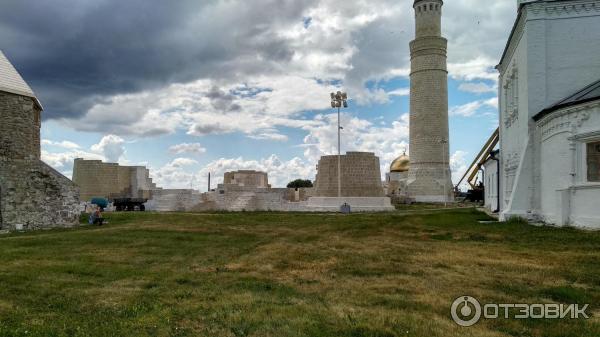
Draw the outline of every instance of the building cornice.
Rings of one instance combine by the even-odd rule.
[[[550,19],[581,16],[591,16],[600,14],[600,0],[541,0],[520,4],[518,15],[502,55],[499,63],[495,68],[502,74],[506,68],[507,64],[511,60],[515,50],[525,31],[525,25],[527,21],[541,19]]]
[[[593,101],[560,109],[553,112],[536,121],[537,127],[541,130],[541,135],[543,140],[547,139],[558,133],[573,130],[581,127],[592,116],[592,112],[596,113],[600,113],[600,100]]]
[[[526,12],[520,9],[512,29],[508,40],[502,55],[499,64],[495,67],[502,75],[506,69],[507,65],[505,61],[511,59],[518,44],[522,37],[524,30],[525,22],[527,21]]]
[[[413,6],[413,7],[417,5],[418,5],[418,3],[427,1],[430,2],[438,2],[442,4],[443,6],[443,0],[415,0]]]
[[[598,131],[596,131],[579,134],[573,136],[569,138],[569,140],[584,141],[590,140],[594,140],[600,138],[600,130]]]
[[[590,102],[586,102],[573,106],[563,108],[557,110],[552,113],[547,115],[536,121],[539,125],[543,125],[547,123],[551,120],[562,116],[584,111],[588,111],[596,108],[600,108],[600,98]]]

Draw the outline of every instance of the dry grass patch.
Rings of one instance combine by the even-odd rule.
[[[106,226],[23,234],[0,238],[0,336],[320,336],[327,337],[452,336],[597,337],[600,333],[597,317],[587,321],[558,321],[508,320],[484,321],[469,329],[460,328],[450,319],[449,306],[456,297],[467,294],[486,302],[520,303],[589,301],[595,314],[600,296],[600,234],[566,229],[541,228],[515,223],[483,225],[478,222],[488,217],[472,210],[430,211],[421,207],[416,213],[360,214],[354,215],[255,213],[229,214],[107,214],[110,224]]]

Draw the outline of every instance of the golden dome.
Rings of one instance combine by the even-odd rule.
[[[410,161],[408,156],[404,153],[404,154],[394,160],[391,164],[390,168],[390,172],[405,172],[409,171],[410,165]]]

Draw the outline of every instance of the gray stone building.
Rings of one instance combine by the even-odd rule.
[[[381,180],[381,174],[379,158],[372,153],[366,152],[349,152],[341,157],[341,191],[343,197],[384,197],[384,192]],[[321,197],[338,197],[338,155],[332,155],[330,156],[324,156],[319,160],[317,174],[315,181],[314,196]]]
[[[29,229],[36,229],[56,227],[65,227],[77,225],[80,211],[79,200],[79,191],[71,181],[40,160],[40,134],[42,106],[31,89],[0,50],[0,230]]]
[[[416,38],[410,43],[411,57],[411,68],[410,81],[411,85],[410,106],[410,151],[411,163],[408,175],[408,189],[410,196],[418,202],[444,202],[453,200],[451,176],[449,165],[448,87],[447,82],[447,40],[441,36],[441,20],[443,0],[415,0],[414,5],[416,21]]]

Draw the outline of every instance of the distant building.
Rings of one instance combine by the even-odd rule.
[[[0,50],[0,230],[29,229],[37,229],[55,227],[68,227],[77,225],[79,221],[79,191],[70,180],[40,160],[40,134],[42,106],[31,89]]]
[[[407,188],[408,174],[410,167],[410,158],[405,153],[391,162],[389,173],[386,174],[386,180],[384,184],[384,188],[386,195],[394,199],[398,202],[406,202],[408,198],[408,192]]]
[[[499,178],[498,174],[499,162],[499,150],[494,150],[496,151],[492,151],[491,156],[484,162],[483,166],[484,172],[483,183],[485,187],[484,190],[484,204],[490,211],[495,212],[499,212],[499,195],[498,184]]]
[[[267,173],[263,172],[254,171],[248,170],[239,170],[241,171],[226,172],[224,176],[224,180],[223,184],[228,185],[235,185],[248,187],[265,188],[269,188],[271,187],[268,182],[268,177]]]
[[[215,190],[207,193],[203,193],[199,202],[190,210],[203,211],[219,210],[226,211],[300,211],[302,206],[301,202],[306,200],[311,189],[272,188],[268,181],[268,174],[265,172],[243,170],[224,173],[224,182],[218,185]]]
[[[341,195],[344,197],[384,197],[384,193],[381,178],[380,165],[379,158],[372,153],[366,152],[349,152],[341,157]],[[338,155],[331,155],[329,156],[324,156],[319,160],[314,190],[314,196],[319,197],[338,197]]]
[[[486,187],[499,190],[501,219],[518,216],[560,225],[569,225],[600,228],[600,78],[600,0],[541,0],[537,1],[519,1],[518,16],[501,60],[497,68],[500,73],[499,83],[500,137],[500,185]]]
[[[205,193],[193,190],[180,190],[162,189],[153,191],[151,200],[146,204],[148,210],[163,211],[212,211],[216,210],[227,211],[258,211],[277,210],[281,209],[287,200],[294,197],[288,189],[272,189],[268,182],[268,175],[264,172],[245,170],[224,173],[224,183],[218,185],[216,190]]]
[[[313,190],[304,207],[304,211],[340,211],[340,207],[345,204],[350,205],[352,210],[365,212],[376,211],[390,211],[394,210],[389,197],[385,196],[382,182],[379,158],[374,153],[366,152],[348,152],[340,157],[341,185],[338,179],[338,155],[330,155],[321,157],[317,167],[317,174]],[[338,198],[338,183],[341,188],[341,196]]]
[[[97,197],[110,199],[119,198],[138,198],[149,199],[152,191],[157,189],[156,185],[149,176],[149,171],[145,167],[137,166],[124,166],[114,163],[104,163],[98,160],[86,160],[79,158],[74,160],[73,175],[73,181],[80,189],[80,196],[82,201],[88,202],[93,198]]]

